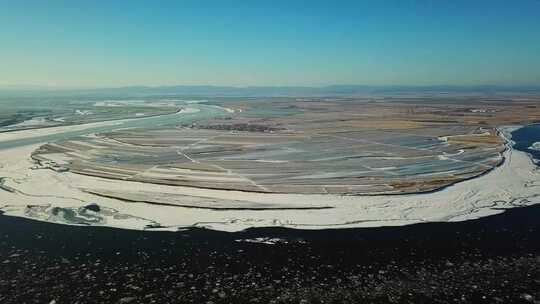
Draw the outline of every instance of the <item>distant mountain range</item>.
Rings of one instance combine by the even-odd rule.
[[[145,86],[135,86],[112,88],[70,89],[23,86],[10,86],[0,87],[0,96],[26,96],[30,97],[37,96],[139,96],[165,96],[169,95],[184,96],[241,97],[283,97],[298,96],[311,97],[322,96],[349,96],[372,95],[417,94],[440,94],[465,93],[469,94],[478,93],[486,94],[507,93],[540,93],[540,86],[501,86],[493,85],[471,86],[452,86],[448,85],[428,86],[380,86],[358,85],[335,85],[319,87],[297,86],[252,86],[242,87],[199,85],[180,85],[176,86],[159,86],[155,87]]]

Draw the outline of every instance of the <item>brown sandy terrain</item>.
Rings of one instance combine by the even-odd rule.
[[[279,193],[384,194],[431,191],[481,174],[497,166],[502,160],[501,153],[504,149],[504,144],[495,127],[501,125],[532,122],[540,118],[540,111],[535,98],[497,101],[458,98],[450,100],[434,100],[428,104],[425,100],[320,100],[316,99],[295,101],[280,99],[264,101],[228,101],[226,107],[236,112],[227,117],[202,121],[176,128],[119,131],[102,134],[97,138],[86,138],[45,145],[32,156],[43,164],[77,173],[108,178],[204,188]]]

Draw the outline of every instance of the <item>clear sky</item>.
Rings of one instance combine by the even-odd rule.
[[[453,0],[339,1],[222,0],[218,1],[60,1],[0,0],[0,85],[88,86],[92,87],[136,85],[210,84],[219,85],[311,85],[348,84],[387,85],[477,84],[540,85],[540,0],[460,1]]]

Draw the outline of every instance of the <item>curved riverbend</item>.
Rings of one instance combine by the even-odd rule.
[[[7,215],[21,216],[44,221],[78,225],[97,225],[131,229],[176,230],[188,227],[199,227],[227,231],[238,231],[253,227],[281,226],[290,228],[311,229],[393,226],[424,222],[457,221],[474,219],[503,212],[507,208],[531,205],[540,202],[540,178],[535,165],[527,154],[519,150],[530,141],[538,141],[539,132],[534,132],[525,127],[526,135],[521,135],[524,131],[516,132],[514,128],[502,128],[502,135],[514,131],[514,148],[509,140],[504,163],[490,172],[477,178],[448,187],[440,191],[430,193],[403,195],[357,196],[282,194],[265,194],[160,185],[83,176],[67,172],[59,174],[50,170],[29,170],[32,163],[27,157],[38,145],[28,145],[0,151],[0,158],[10,160],[0,171],[0,176],[5,177],[4,186],[16,192],[0,191],[1,210]],[[167,194],[182,200],[195,199],[209,200],[216,204],[241,203],[243,207],[237,210],[221,209],[214,210],[189,208],[181,206],[165,206],[134,202],[126,202],[111,198],[103,198],[83,191],[88,183],[97,188],[119,191],[148,191]],[[96,202],[100,207],[99,211],[88,210],[85,205]],[[256,210],[261,205],[272,206],[269,210]],[[298,210],[282,210],[294,205]],[[193,115],[209,115],[202,111]],[[145,122],[154,125],[156,121]]]
[[[201,104],[192,104],[186,109],[180,109],[177,113],[138,118],[107,121],[76,125],[65,126],[26,130],[0,133],[0,150],[10,149],[23,146],[53,142],[91,134],[107,132],[122,128],[148,128],[179,124],[180,123],[188,123],[207,118],[220,116],[226,114],[226,110],[218,107]],[[196,111],[188,110],[195,109]]]

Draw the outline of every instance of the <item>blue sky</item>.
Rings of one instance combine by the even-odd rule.
[[[100,87],[135,85],[211,84],[218,85],[319,85],[342,84],[393,85],[426,85],[437,84],[474,85],[479,84],[540,85],[540,1],[447,1],[443,0],[407,1],[278,1],[179,1],[0,1],[0,85],[40,85],[45,86]]]

